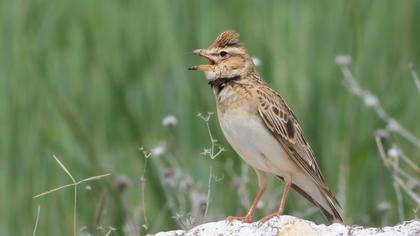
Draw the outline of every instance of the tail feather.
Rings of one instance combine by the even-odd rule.
[[[298,186],[294,184],[292,184],[292,188],[294,189],[308,200],[313,204],[317,206],[330,223],[340,222],[344,222],[339,212],[337,211],[335,203],[339,206],[338,202],[336,199],[329,190],[326,190],[322,191],[326,199],[325,199],[328,204],[329,208],[329,210],[323,207],[320,203],[316,201],[308,194],[302,189]]]
[[[308,186],[299,182],[291,181],[293,182],[291,187],[300,194],[320,209],[323,214],[330,223],[343,222],[343,220],[340,214],[337,209],[337,207],[341,207],[337,200],[334,196],[326,187],[322,188],[314,183],[312,183]],[[283,177],[277,176],[279,178],[283,180]]]

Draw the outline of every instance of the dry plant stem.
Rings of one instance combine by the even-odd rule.
[[[413,183],[415,187],[420,185],[420,182],[417,176],[420,172],[420,168],[410,159],[403,152],[395,143],[389,151],[393,150],[389,157],[383,146],[382,140],[386,137],[378,134],[375,137],[377,147],[381,158],[386,168],[388,168],[391,172],[393,180],[393,187],[396,193],[398,209],[398,214],[401,221],[404,221],[403,197],[401,191],[402,189],[416,203],[418,208],[420,205],[420,198],[419,194],[413,191],[413,187],[409,187],[408,183]],[[381,105],[377,97],[367,90],[362,89],[354,78],[348,66],[349,60],[346,62],[340,61],[336,64],[339,64],[349,91],[355,95],[363,99],[364,99],[365,105],[374,109],[379,118],[386,122],[387,126],[385,130],[390,133],[394,132],[399,134],[404,138],[419,148],[420,148],[420,139],[403,127],[395,119],[388,115]],[[420,93],[420,82],[416,72],[411,64],[409,64],[410,71],[418,92]],[[416,175],[413,176],[399,166],[400,160],[414,171]]]
[[[399,174],[413,181],[414,181],[417,185],[419,181],[405,172],[400,169],[396,162],[397,161],[390,161],[387,155],[386,154],[380,137],[376,136],[376,141],[378,149],[380,153],[381,158],[383,161],[386,167],[391,168],[393,168],[392,171],[393,178],[395,182],[405,190],[412,200],[414,200],[419,206],[420,204],[420,197],[414,192],[405,183],[398,175]],[[398,157],[400,156],[399,154]]]
[[[73,218],[74,226],[73,224],[74,230],[74,235],[76,236],[77,226],[77,185],[75,185],[74,188],[74,201],[73,205],[74,203],[73,210]]]
[[[398,209],[399,216],[401,221],[404,220],[404,215],[401,188],[405,191],[412,200],[419,206],[420,204],[420,197],[401,179],[399,175],[418,182],[417,179],[409,175],[405,172],[400,169],[398,165],[399,155],[396,156],[393,160],[389,158],[385,152],[380,136],[376,136],[376,142],[381,158],[383,161],[385,166],[391,170],[393,181],[393,186],[396,192],[397,197]]]
[[[402,170],[399,166],[400,165],[393,165],[393,171],[395,171],[395,172],[403,177],[407,178],[408,180],[417,185],[420,185],[420,181],[417,179],[413,177],[406,172]]]
[[[403,177],[407,178],[410,181],[416,184],[416,185],[420,185],[420,181],[417,179],[408,174],[408,173],[399,167],[399,160],[405,160],[404,158],[400,158],[402,157],[401,152],[402,154],[402,150],[400,150],[396,144],[393,144],[393,149],[398,150],[397,154],[397,158],[390,161],[389,160],[387,161],[389,165],[391,165],[394,176],[395,175],[399,174],[400,175]],[[416,170],[416,169],[414,165],[413,169]],[[411,167],[413,166],[408,165]]]
[[[140,179],[141,189],[141,195],[142,201],[141,199],[142,205],[142,210],[144,222],[144,225],[148,228],[149,225],[146,212],[145,195],[145,190],[146,180],[145,176],[146,172],[148,158],[145,158],[144,166],[143,171],[143,173]]]
[[[77,188],[80,183],[86,182],[94,180],[98,180],[104,177],[111,175],[110,173],[108,174],[100,175],[87,178],[80,181],[76,181],[75,179],[61,161],[54,155],[53,156],[56,161],[64,171],[70,178],[73,183],[62,186],[34,196],[33,198],[37,198],[48,194],[65,188],[73,186],[74,190],[74,196],[73,217],[73,227],[74,235],[76,236],[77,228]]]
[[[108,231],[105,235],[105,236],[109,236],[113,231],[116,231],[116,229],[115,229],[111,227],[110,227]]]
[[[411,72],[412,77],[417,89],[417,92],[420,93],[420,81],[415,70],[414,71],[414,67],[410,62],[409,67],[409,68]]]
[[[219,148],[217,152],[215,152],[215,148],[218,143],[219,142],[215,139],[214,139],[211,131],[209,121],[211,117],[214,114],[209,112],[207,116],[206,117],[200,114],[198,116],[205,121],[206,126],[209,137],[211,142],[211,146],[209,156],[212,159],[214,159],[221,154],[221,153],[226,150],[222,147],[218,146]],[[204,215],[203,219],[204,218],[205,219],[207,215],[210,203],[211,193],[211,183],[213,176],[212,170],[213,171],[211,164],[210,166],[209,172],[209,176],[208,187],[206,205]]]
[[[165,178],[163,176],[159,178],[162,183],[163,187],[163,192],[166,200],[166,204],[171,212],[173,216],[176,216],[178,212],[178,210],[174,201],[171,195],[168,191],[163,180],[161,180]],[[158,173],[164,173],[165,166],[164,168],[164,166],[159,158],[155,158],[153,164],[154,162],[160,172]],[[177,222],[178,226],[182,227],[182,224],[180,224],[179,219],[175,218],[176,222]]]
[[[409,166],[418,174],[420,174],[420,167],[415,164],[412,160],[407,157],[403,151],[404,150],[399,149],[399,152],[401,159],[402,160]]]
[[[212,158],[214,155],[214,149],[216,141],[215,140],[212,135],[208,120],[204,123],[206,123],[207,130],[210,138],[211,144],[211,154],[210,154]],[[209,117],[210,119],[210,116]]]
[[[403,212],[402,197],[400,189],[398,185],[395,181],[394,177],[396,173],[393,171],[392,170],[392,175],[394,180],[393,185],[393,187],[396,193],[397,198],[398,214],[401,222],[402,221],[404,220]],[[382,144],[381,137],[377,136],[376,137],[376,143],[379,150],[380,155],[386,167],[390,168],[391,166],[389,159],[386,154]]]
[[[211,184],[213,176],[213,170],[212,166],[210,166],[209,175],[208,185],[207,188],[208,188],[207,195],[206,205],[203,218],[205,219],[207,216],[208,211],[210,203],[211,193]]]
[[[400,222],[404,221],[405,218],[404,213],[403,204],[403,200],[401,192],[400,187],[394,178],[393,188],[394,187],[396,193],[397,199],[398,209],[398,213]]]
[[[374,102],[376,103],[370,105],[375,111],[380,118],[386,122],[390,131],[396,132],[415,145],[420,149],[420,139],[414,135],[406,129],[398,122],[393,118],[388,115],[381,105],[379,101]],[[340,67],[346,82],[349,88],[350,92],[363,99],[364,99],[368,96],[373,96],[370,91],[364,90],[360,87],[358,83],[354,78],[351,72],[346,64],[340,65]]]
[[[206,201],[206,204],[204,209],[200,207],[201,202],[200,201],[202,195],[198,187],[190,176],[186,175],[176,154],[172,155],[168,154],[161,158],[154,158],[153,161],[160,173],[160,180],[162,184],[162,187],[166,201],[166,205],[169,209],[179,227],[184,228],[188,228],[191,223],[191,218],[187,218],[185,223],[183,220],[183,214],[187,214],[186,213],[190,204],[192,208],[192,216],[196,216],[198,214],[204,219],[208,214],[211,195],[211,185],[214,177],[212,166],[210,166],[209,173],[209,177]],[[213,137],[209,123],[212,113],[208,113],[207,117],[200,114],[197,116],[205,121],[208,134],[210,138],[211,146],[207,149],[204,150],[202,154],[213,159],[220,155],[224,150]],[[169,178],[162,174],[169,170],[171,175],[170,179],[177,178],[177,181],[183,182],[185,186],[178,188],[174,188],[167,180]],[[174,194],[170,191],[178,191]]]
[[[418,219],[418,215],[417,214],[420,208],[420,204],[418,205],[417,206],[415,209],[413,209],[414,216],[414,219]]]
[[[94,225],[95,223],[95,228],[97,228],[101,225],[102,215],[103,217],[103,212],[104,210],[107,197],[107,190],[105,189],[104,188],[101,194],[96,208],[95,215],[95,220]]]
[[[213,136],[210,127],[209,121],[211,117],[213,114],[212,112],[208,112],[207,115],[208,116],[204,116],[200,113],[198,114],[198,118],[199,117],[205,121],[206,126],[211,143],[211,147],[209,153],[205,152],[202,153],[206,155],[207,155],[212,159],[214,159],[222,153],[225,149],[219,145],[217,140],[213,138]],[[216,146],[218,146],[218,150],[216,153],[215,150]]]
[[[40,214],[40,205],[38,205],[37,212],[36,220],[35,225],[33,230],[33,234],[31,235],[35,236],[37,232],[37,230]]]
[[[111,175],[111,173],[107,173],[109,174],[105,174],[92,177],[87,178],[82,180],[75,183],[64,185],[50,190],[39,194],[33,197],[33,198],[37,198],[51,193],[65,188],[78,185],[84,182],[86,182],[94,180],[98,180],[104,177]]]
[[[161,182],[163,187],[162,188],[166,200],[166,204],[172,214],[172,215],[176,216],[178,212],[176,205],[172,196],[168,191],[165,185],[163,176],[162,175],[159,179]],[[161,174],[164,173],[165,166],[164,165],[160,159],[161,158],[154,158],[154,162],[153,162],[156,166]],[[143,148],[140,148],[146,160],[151,156],[151,152],[144,151]],[[175,218],[177,224],[181,227],[183,226],[179,220],[180,219]],[[172,162],[176,167],[178,163],[173,162]],[[145,173],[145,169],[144,168],[143,173],[144,174]],[[143,201],[142,204],[144,204]]]
[[[418,205],[420,205],[420,197],[408,187],[405,183],[400,177],[396,176],[394,176],[394,178],[395,182],[403,188],[407,193],[417,204]]]
[[[379,151],[380,156],[385,166],[385,167],[389,167],[388,159],[387,159],[385,151],[382,144],[381,137],[379,136],[375,136],[376,143]]]
[[[400,159],[401,160],[410,167],[418,174],[420,173],[420,168],[410,159],[406,156],[402,150],[397,147],[394,143],[393,148],[397,153],[393,159],[388,157],[383,147],[381,136],[375,136],[376,142],[382,161],[387,168],[391,170],[393,181],[393,186],[397,196],[398,214],[401,221],[404,219],[403,200],[401,189],[405,191],[412,200],[416,202],[419,207],[420,203],[420,196],[411,189],[401,177],[419,186],[419,180],[409,174],[397,165]],[[395,132],[400,134],[404,138],[419,148],[420,148],[420,139],[403,127],[393,118],[388,115],[381,105],[378,99],[368,91],[362,89],[354,78],[351,72],[346,64],[339,64],[350,92],[365,100],[366,105],[373,108],[378,116],[388,124],[386,130],[389,132]],[[412,77],[416,85],[418,92],[420,92],[420,83],[417,74],[411,65],[409,65]]]
[[[393,181],[394,179],[393,186],[394,188],[396,193],[397,199],[398,208],[398,212],[399,218],[401,222],[405,220],[403,205],[403,199],[400,186],[398,182],[396,181],[396,177],[398,177],[398,172],[397,174],[396,168],[398,165],[398,156],[391,161],[393,167],[392,171]]]
[[[71,174],[67,169],[55,155],[53,155],[54,158],[70,178],[72,181],[74,185],[74,196],[73,217],[73,225],[74,235],[76,236],[77,224],[77,215],[76,217],[77,209],[77,188],[76,181]]]
[[[162,184],[163,188],[162,187],[166,201],[166,204],[174,217],[175,220],[178,226],[184,229],[188,228],[181,220],[181,216],[183,215],[178,212],[185,212],[186,210],[185,205],[184,208],[179,208],[176,204],[176,200],[174,194],[170,193],[169,189],[166,185],[165,181],[165,177],[161,175],[160,180]],[[153,163],[156,165],[159,170],[161,174],[165,172],[166,167],[165,166],[159,158],[155,158]],[[174,173],[183,173],[182,168],[175,164],[175,166],[171,168],[173,169]],[[175,195],[179,197],[180,205],[182,205],[182,201],[183,199],[179,196],[183,196],[185,195],[185,191],[180,191],[178,195]],[[195,187],[192,183],[190,194],[190,199],[193,194],[191,193],[193,192],[198,192],[197,187]],[[181,178],[184,179],[188,177],[183,174]]]

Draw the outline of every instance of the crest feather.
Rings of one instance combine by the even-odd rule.
[[[239,34],[233,30],[227,30],[223,32],[222,32],[211,45],[210,48],[215,48],[217,47],[222,48],[230,46],[236,47],[240,47],[241,45],[239,42]]]

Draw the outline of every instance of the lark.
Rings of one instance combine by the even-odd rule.
[[[255,169],[259,185],[259,190],[250,208],[245,216],[229,216],[227,220],[238,220],[244,222],[252,222],[257,206],[267,187],[266,175],[273,175],[284,181],[284,187],[278,211],[262,218],[263,222],[284,213],[286,201],[290,188],[295,190],[319,208],[325,217],[331,222],[342,222],[342,217],[338,211],[339,203],[326,185],[325,181],[310,145],[306,139],[296,117],[283,98],[268,85],[257,72],[251,57],[243,45],[239,41],[239,34],[232,30],[227,30],[220,34],[208,49],[196,49],[193,53],[208,60],[208,64],[189,67],[190,70],[203,71],[215,95],[218,119],[224,135],[233,148],[245,162]]]

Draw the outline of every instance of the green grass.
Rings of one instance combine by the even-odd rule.
[[[389,224],[398,223],[396,200],[389,171],[385,169],[378,155],[373,136],[375,130],[385,125],[361,100],[349,94],[342,84],[342,75],[334,60],[336,54],[346,53],[354,58],[350,67],[361,85],[376,94],[387,111],[415,134],[420,135],[420,100],[407,67],[409,62],[420,68],[420,13],[420,2],[416,1],[236,1],[147,1],[75,0],[71,1],[18,0],[0,2],[0,235],[29,235],[34,227],[38,203],[41,209],[37,235],[71,235],[73,226],[73,195],[69,189],[34,201],[33,195],[70,182],[52,158],[53,153],[80,179],[112,171],[114,177],[122,175],[132,180],[123,196],[132,211],[139,202],[141,194],[139,181],[145,161],[138,147],[143,146],[150,149],[163,140],[175,139],[177,144],[170,150],[176,152],[185,172],[199,184],[201,191],[206,192],[210,164],[218,177],[223,176],[223,181],[213,182],[209,214],[222,217],[226,215],[246,212],[239,205],[232,183],[234,177],[226,172],[226,163],[231,162],[238,175],[242,162],[224,140],[215,118],[210,121],[213,133],[229,150],[214,160],[200,156],[201,150],[209,144],[206,126],[195,114],[215,110],[213,96],[202,74],[186,71],[187,67],[200,61],[189,53],[192,49],[208,46],[220,31],[233,28],[239,32],[250,53],[263,61],[258,70],[270,84],[283,95],[296,113],[317,156],[322,170],[333,191],[337,192],[340,164],[344,159],[348,159],[348,166],[345,221],[356,224],[381,225],[381,216],[375,208],[382,201],[390,201]],[[118,194],[111,190],[112,177],[91,184],[92,191],[79,190],[78,207],[78,228],[85,226],[93,233],[96,204],[104,187],[110,192],[103,221],[103,227],[113,226],[121,229],[124,218]],[[170,211],[160,209],[166,203],[156,166],[150,165],[146,174],[146,201],[150,232],[177,228]],[[291,196],[287,210],[288,214],[308,207],[297,194]],[[161,119],[169,114],[175,115],[179,122],[171,133],[161,125]],[[396,138],[415,162],[419,163],[419,150]],[[412,218],[415,205],[404,195],[406,219]],[[249,192],[252,198],[257,189],[256,177],[250,170]],[[274,190],[268,194],[280,199],[281,184],[273,184]],[[324,223],[319,213],[309,218]]]

